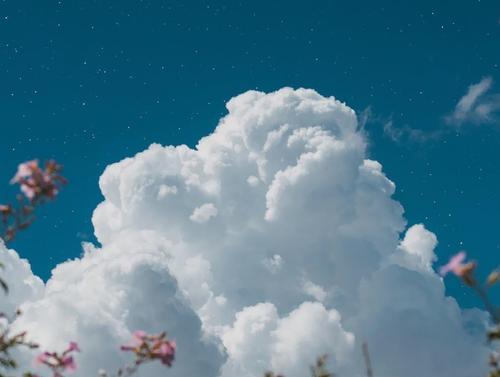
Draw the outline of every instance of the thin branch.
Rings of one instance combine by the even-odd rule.
[[[373,377],[373,371],[367,343],[363,341],[362,348],[366,369],[366,373],[367,377]]]

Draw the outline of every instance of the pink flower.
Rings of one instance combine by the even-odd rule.
[[[149,335],[142,331],[134,331],[131,342],[128,344],[120,346],[122,351],[130,351],[134,353],[136,357],[135,364],[139,365],[147,361],[160,360],[164,365],[171,366],[175,356],[176,346],[175,342],[166,339],[166,333],[162,333],[158,335]]]
[[[464,263],[466,258],[466,252],[462,251],[451,257],[448,263],[440,268],[440,275],[444,277],[447,273],[451,272],[464,281],[467,285],[472,286],[476,284],[473,273],[477,265],[474,261],[470,262]]]
[[[45,167],[43,169],[38,166],[38,160],[32,160],[19,164],[17,174],[12,178],[11,183],[16,183],[20,185],[21,190],[30,201],[35,202],[39,200],[43,200],[47,198],[52,199],[58,194],[58,188],[61,184],[65,184],[66,180],[59,174],[62,168],[53,160],[46,162]]]
[[[37,191],[33,183],[29,183],[27,182],[32,182],[32,179],[27,179],[25,183],[21,183],[20,188],[23,193],[28,199],[33,200],[35,197],[37,193]]]
[[[53,160],[47,161],[43,167],[39,166],[38,160],[32,160],[19,164],[15,176],[10,180],[11,184],[18,184],[23,195],[17,195],[18,206],[14,206],[5,204],[0,204],[0,219],[3,226],[3,231],[0,235],[4,240],[9,241],[13,239],[18,231],[25,229],[33,222],[34,218],[33,213],[36,205],[43,204],[57,196],[60,190],[61,186],[66,184],[67,180],[61,175],[62,167]],[[25,204],[25,198],[28,198],[28,204]]]
[[[76,342],[72,341],[71,341],[66,351],[64,352],[66,353],[74,351],[78,351],[79,352],[81,351],[78,344]]]
[[[78,344],[75,342],[70,342],[68,347],[65,351],[60,354],[55,352],[44,352],[38,355],[35,360],[35,364],[42,364],[46,366],[51,369],[53,373],[53,377],[63,377],[62,373],[66,371],[70,372],[74,372],[77,368],[74,358],[71,353],[75,351],[80,351]]]
[[[26,162],[25,162],[18,165],[18,169],[16,175],[11,179],[11,183],[16,183],[20,182],[21,179],[28,177],[32,175],[34,171],[38,170],[38,160],[31,160]]]
[[[35,358],[35,364],[39,365],[44,364],[49,361],[50,355],[50,354],[46,352],[44,352],[40,354]]]
[[[441,267],[439,271],[441,276],[444,276],[450,272],[452,272],[456,275],[458,275],[459,268],[462,266],[466,258],[466,254],[464,251],[460,251],[460,252],[450,258],[449,262],[445,265]]]
[[[158,356],[162,363],[165,365],[171,366],[173,361],[175,357],[176,343],[173,341],[162,341],[158,349],[153,351],[153,354]]]
[[[127,344],[119,346],[122,351],[133,351],[139,348],[140,348],[147,336],[147,334],[143,331],[138,330],[133,332],[131,341]]]
[[[64,356],[61,361],[60,364],[60,365],[63,370],[67,370],[71,372],[74,372],[76,369],[76,364],[73,357],[71,356]]]
[[[137,330],[132,333],[133,339],[141,341],[146,340],[144,339],[148,336],[147,335],[144,331],[140,330]]]

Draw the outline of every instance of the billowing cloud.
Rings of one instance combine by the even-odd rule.
[[[493,82],[492,77],[484,77],[480,82],[470,85],[467,92],[458,102],[454,110],[450,115],[446,117],[446,121],[451,124],[458,125],[465,123],[488,123],[494,120],[500,109],[500,93],[492,94],[491,89]]]
[[[79,339],[84,350],[78,362],[85,365],[77,376],[91,375],[99,367],[112,368],[126,359],[112,345],[124,341],[136,327],[149,331],[167,330],[178,342],[178,359],[170,372],[171,376],[260,376],[268,367],[291,377],[303,376],[315,357],[329,352],[330,367],[343,375],[363,376],[360,344],[367,340],[377,373],[386,377],[417,376],[467,377],[479,375],[487,369],[483,335],[472,331],[485,321],[484,312],[460,310],[454,299],[445,296],[443,282],[431,269],[437,238],[422,225],[411,226],[406,233],[402,206],[392,198],[396,186],[384,175],[381,164],[366,157],[366,138],[358,127],[355,112],[332,97],[324,97],[312,90],[286,88],[267,94],[251,90],[228,101],[228,112],[212,134],[200,140],[197,147],[151,145],[146,151],[107,167],[99,182],[105,200],[96,209],[92,219],[101,248],[86,245],[82,258],[58,265],[44,288],[39,282],[16,297],[26,313],[16,325],[29,330],[44,346],[63,347],[66,340]],[[14,261],[35,282],[26,264]],[[154,368],[145,372],[143,376],[158,375]]]
[[[96,375],[101,368],[113,373],[120,367],[131,362],[131,357],[118,350],[120,345],[128,342],[134,329],[142,329],[151,333],[159,333],[168,327],[169,336],[175,338],[179,347],[185,351],[178,354],[178,361],[170,374],[176,376],[195,375],[203,372],[213,376],[217,374],[224,357],[216,342],[205,339],[201,329],[202,325],[199,318],[179,292],[175,278],[169,273],[167,248],[170,246],[150,232],[144,231],[121,235],[119,240],[98,250],[90,244],[84,245],[85,255],[80,259],[66,262],[55,267],[42,295],[22,300],[17,299],[23,313],[14,325],[16,330],[25,330],[47,350],[61,350],[66,347],[69,340],[78,340],[83,353],[78,356],[79,376]],[[163,367],[159,365],[148,369],[148,375],[160,375]],[[32,355],[21,355],[27,366],[31,366]],[[32,283],[24,278],[25,292],[32,290]],[[23,276],[15,275],[8,280],[16,283]],[[18,272],[27,267],[17,263]],[[12,250],[7,252],[16,256]]]

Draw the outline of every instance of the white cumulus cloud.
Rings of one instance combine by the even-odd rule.
[[[228,114],[222,118],[213,133],[201,139],[194,150],[186,146],[151,145],[147,150],[107,167],[99,182],[104,199],[94,212],[92,220],[101,247],[87,246],[83,257],[57,266],[45,287],[32,275],[28,265],[11,252],[0,250],[1,256],[27,277],[10,305],[22,305],[25,313],[15,326],[27,329],[44,346],[62,348],[68,340],[79,339],[84,351],[77,361],[82,365],[76,377],[92,375],[99,367],[112,368],[126,359],[113,345],[124,341],[137,327],[149,331],[167,330],[178,342],[178,359],[169,373],[173,376],[260,376],[268,367],[291,377],[303,376],[316,357],[328,352],[330,367],[345,376],[364,376],[360,347],[363,341],[368,341],[377,375],[388,377],[416,376],[467,377],[485,374],[487,353],[482,334],[475,333],[471,324],[482,325],[483,313],[462,311],[453,299],[445,296],[443,281],[431,270],[437,238],[421,224],[407,230],[402,206],[392,198],[396,186],[384,174],[381,163],[367,158],[365,134],[358,129],[355,112],[332,97],[323,97],[313,90],[284,88],[270,94],[250,90],[228,101]],[[145,369],[143,376],[157,376],[158,368]]]
[[[206,203],[199,207],[195,208],[191,216],[190,217],[191,220],[198,223],[202,223],[206,222],[211,218],[217,216],[218,211],[214,204],[210,203]]]

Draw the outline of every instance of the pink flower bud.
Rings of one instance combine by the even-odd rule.
[[[72,341],[69,344],[68,348],[67,348],[66,352],[76,351],[80,352],[81,351],[78,344],[76,342]]]
[[[35,364],[39,365],[43,364],[47,362],[50,356],[47,352],[44,352],[40,354],[35,358]]]
[[[138,330],[137,330],[133,332],[133,338],[137,339],[142,341],[143,340],[147,337],[147,335],[144,331]]]

